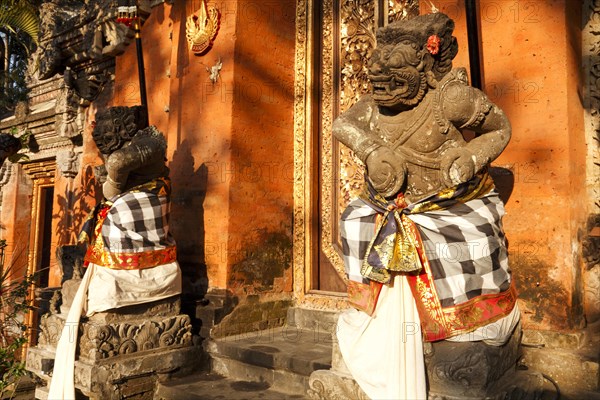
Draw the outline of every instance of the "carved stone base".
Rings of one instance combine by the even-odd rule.
[[[163,381],[170,376],[183,376],[199,369],[199,364],[203,360],[201,348],[193,346],[180,346],[180,347],[140,352],[130,355],[122,355],[99,361],[85,360],[78,360],[75,364],[75,388],[92,400],[117,400],[131,398],[138,400],[152,400],[157,382]],[[51,376],[46,369],[49,360],[54,359],[54,352],[34,347],[28,350],[27,357],[27,369],[49,383]]]
[[[75,364],[75,386],[84,394],[93,399],[120,399],[124,398],[151,399],[156,382],[162,376],[188,373],[198,368],[202,359],[200,348],[192,345],[192,325],[188,315],[180,314],[180,300],[177,296],[155,302],[127,307],[96,314],[80,323],[77,337],[78,343],[78,358]],[[41,319],[39,345],[28,350],[26,362],[27,369],[45,380],[50,381],[56,347],[65,323],[65,316],[61,314],[47,314]]]
[[[351,376],[332,370],[317,370],[310,375],[308,394],[309,398],[317,400],[345,400],[349,399],[364,400],[369,400],[368,397]]]
[[[496,393],[497,382],[507,375],[514,375],[519,355],[521,335],[520,324],[515,330],[507,343],[501,347],[487,345],[482,342],[457,342],[443,341],[432,343],[425,343],[425,360],[430,396],[441,399],[480,399],[489,397],[493,398],[501,393]]]
[[[455,343],[447,341],[432,343],[425,343],[424,349],[428,386],[428,400],[473,400],[477,399],[496,400],[512,399],[517,400],[539,399],[544,387],[544,378],[540,373],[525,371],[517,371],[517,364],[520,352],[521,329],[519,324],[508,342],[502,347],[490,346],[480,342]],[[318,370],[312,373],[309,379],[309,398],[323,400],[369,399],[351,376],[339,350],[339,346],[335,334],[332,350],[332,370]]]
[[[87,348],[85,339],[94,340],[96,335],[111,335],[104,340],[115,339],[117,332],[106,333],[106,329],[112,330],[117,329],[126,322],[128,326],[134,325],[141,326],[147,321],[153,321],[157,324],[170,324],[168,317],[174,318],[179,316],[181,306],[180,296],[175,296],[145,304],[134,305],[95,314],[88,318],[82,318],[80,325],[80,344]],[[60,314],[46,314],[42,316],[39,327],[40,331],[38,342],[38,346],[54,351],[65,323],[66,315],[64,312]],[[137,330],[130,329],[127,333],[123,332],[118,333],[118,337],[130,337],[133,333],[138,334]],[[178,324],[184,323],[189,325],[189,320],[182,317],[176,320]]]

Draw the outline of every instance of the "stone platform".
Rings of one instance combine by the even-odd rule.
[[[211,374],[199,374],[186,378],[158,384],[156,400],[196,400],[229,399],[233,400],[250,399],[306,399],[309,378],[315,370],[330,370],[332,361],[332,330],[335,325],[335,312],[307,312],[301,309],[291,308],[288,313],[287,324],[283,327],[214,339],[206,339],[205,348],[211,359]]]
[[[212,372],[198,373],[185,378],[158,383],[154,400],[273,399],[367,400],[367,396],[362,391],[347,370],[333,335],[338,313],[291,308],[288,313],[287,325],[280,328],[206,340],[205,347],[210,356]],[[430,389],[429,400],[483,399],[490,400],[553,400],[559,398],[565,400],[600,400],[600,394],[590,385],[575,390],[564,383],[565,371],[560,375],[550,374],[532,359],[532,349],[537,354],[545,349],[521,348],[525,356],[520,360],[531,360],[528,370],[522,361],[517,364],[519,335],[515,335],[506,347],[489,350],[479,343],[473,346],[448,342],[425,348],[430,368],[428,380],[436,382]],[[547,367],[578,371],[585,365],[579,357],[571,366],[560,363]],[[451,388],[443,386],[439,381],[445,375],[451,378]],[[484,361],[494,363],[498,368],[484,368],[479,364]],[[461,346],[471,347],[464,352],[463,358],[455,356]],[[552,381],[560,383],[560,397]],[[592,380],[598,376],[591,374],[585,379]],[[481,389],[490,393],[481,395]],[[596,346],[594,341],[588,346]]]
[[[206,348],[211,357],[211,370],[215,373],[243,381],[264,382],[275,390],[280,390],[288,394],[305,395],[309,377],[315,370],[331,368],[331,332],[317,332],[287,325],[281,328],[233,336],[207,342]]]

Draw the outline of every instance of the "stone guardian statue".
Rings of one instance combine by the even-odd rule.
[[[80,240],[88,245],[83,264],[87,269],[70,307],[65,326],[57,347],[49,398],[72,399],[75,395],[73,379],[75,352],[78,341],[71,337],[77,326],[81,315],[89,316],[104,311],[153,302],[181,294],[181,272],[176,259],[176,246],[169,229],[170,193],[169,171],[165,164],[166,158],[166,138],[153,126],[145,126],[145,108],[139,107],[114,107],[98,112],[93,133],[93,138],[105,161],[106,176],[103,185],[104,198],[96,207],[84,225]]]
[[[340,316],[337,334],[341,352],[352,375],[370,398],[426,398],[427,394],[422,340],[433,343],[445,340],[480,342],[500,348],[510,339],[519,321],[516,296],[509,269],[505,239],[501,224],[504,208],[486,168],[507,147],[512,129],[504,113],[481,91],[468,85],[466,70],[452,68],[452,61],[458,50],[453,21],[440,12],[390,24],[377,30],[377,45],[368,64],[372,93],[363,97],[333,123],[333,134],[366,165],[365,188],[361,196],[350,203],[342,216],[341,229],[344,262],[350,280],[348,289],[351,308]],[[434,393],[443,374],[432,372],[428,365],[430,395]],[[464,129],[476,133],[472,141],[465,138]]]

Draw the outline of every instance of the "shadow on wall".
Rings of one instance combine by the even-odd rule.
[[[194,157],[192,156],[190,143],[185,139],[175,151],[170,166],[173,182],[170,222],[170,229],[176,241],[178,257],[183,276],[183,297],[202,298],[208,289],[208,280],[206,268],[205,249],[204,202],[206,196],[208,173],[208,169],[204,163],[194,170]]]
[[[80,184],[72,189],[71,185],[65,189],[64,194],[56,194],[57,198],[58,210],[52,216],[53,219],[58,220],[54,236],[58,245],[75,244],[78,239],[79,231],[82,227],[84,222],[93,208],[85,199],[95,198],[98,202],[102,197],[98,189],[92,166],[89,165],[82,171]]]
[[[513,173],[510,169],[501,167],[490,167],[488,171],[493,180],[500,197],[504,204],[507,204],[514,189],[515,178]]]

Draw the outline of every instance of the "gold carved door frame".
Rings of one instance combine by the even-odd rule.
[[[43,190],[54,186],[55,181],[56,163],[54,159],[23,164],[23,169],[29,176],[33,183],[31,217],[31,226],[29,242],[29,249],[27,271],[27,276],[31,276],[38,271],[38,267],[40,263],[40,248],[42,240],[43,215],[44,209],[43,204],[44,196],[42,196]],[[30,328],[28,340],[28,346],[35,345],[37,337],[35,336],[37,313],[32,309],[27,316],[27,324]],[[32,284],[28,295],[28,299],[32,305],[35,300],[35,293],[36,285]],[[26,350],[24,348],[24,355]]]
[[[345,294],[318,290],[315,274],[315,263],[319,262],[319,254],[324,255],[341,279],[346,282],[339,239],[339,217],[349,201],[361,190],[363,177],[362,167],[349,150],[331,136],[331,127],[334,119],[358,100],[361,95],[370,91],[367,75],[366,61],[375,45],[375,28],[396,20],[418,15],[418,0],[297,0],[294,129],[295,143],[294,202],[294,294],[297,303],[322,308],[337,309],[345,307]]]

